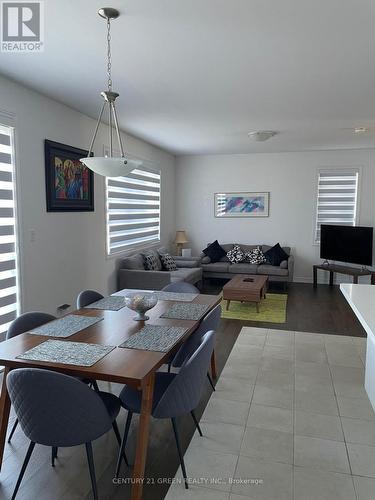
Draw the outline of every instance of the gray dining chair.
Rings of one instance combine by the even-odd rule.
[[[93,290],[85,290],[80,292],[77,298],[77,309],[79,309],[84,307],[103,298],[104,298],[104,296],[97,292]]]
[[[200,344],[178,373],[156,372],[155,379],[152,412],[152,416],[157,419],[170,418],[172,423],[178,453],[185,483],[185,488],[188,489],[186,469],[180,444],[176,418],[183,415],[190,413],[201,435],[201,431],[194,412],[200,401],[204,383],[214,346],[214,332],[210,331],[203,336]],[[133,413],[139,414],[141,409],[141,393],[130,386],[125,386],[121,392],[119,397],[122,405],[128,412],[126,423],[115,474],[116,478],[120,470],[122,453],[124,453]]]
[[[196,330],[182,345],[170,363],[169,367],[177,368],[181,368],[186,361],[196,349],[199,345],[203,336],[210,330],[217,331],[219,326],[222,310],[220,305],[218,305],[205,316]],[[207,370],[207,377],[214,392],[216,390],[209,372]]]
[[[27,312],[17,317],[10,325],[7,332],[6,336],[6,340],[10,339],[47,323],[57,318],[50,314],[42,312]],[[10,443],[14,433],[18,425],[18,419],[16,418],[8,438],[8,443]]]
[[[15,499],[23,477],[36,443],[54,448],[63,447],[71,447],[85,444],[94,500],[98,498],[92,447],[92,441],[107,433],[111,428],[116,429],[118,433],[116,418],[120,410],[120,400],[112,394],[103,392],[97,393],[89,388],[78,379],[67,375],[47,370],[35,368],[23,368],[10,371],[6,380],[7,386],[11,401],[15,409],[21,427],[30,442],[12,497]],[[120,455],[125,459],[125,454]]]
[[[200,292],[198,288],[197,288],[193,285],[189,283],[181,281],[177,281],[179,282],[174,282],[167,285],[163,288],[162,287],[162,291],[168,292],[185,293],[195,293],[199,294]]]

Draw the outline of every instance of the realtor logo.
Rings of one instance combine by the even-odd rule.
[[[28,52],[42,52],[44,49],[44,6],[43,2],[37,2],[30,0],[21,1],[3,1],[1,4],[1,52],[21,53]]]

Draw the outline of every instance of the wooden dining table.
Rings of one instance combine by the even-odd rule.
[[[155,373],[191,334],[195,331],[206,314],[222,301],[220,296],[199,294],[192,302],[209,306],[200,320],[181,320],[161,318],[162,314],[176,301],[159,300],[156,306],[147,313],[150,319],[145,323],[149,325],[178,326],[187,328],[185,335],[166,352],[122,348],[118,346],[144,326],[143,322],[134,321],[135,312],[125,307],[117,311],[79,308],[74,314],[103,317],[103,320],[67,338],[61,340],[117,346],[92,366],[88,367],[20,359],[17,356],[47,340],[49,337],[25,333],[0,343],[0,365],[5,367],[3,375],[0,402],[0,471],[2,463],[11,404],[6,383],[7,375],[11,369],[30,367],[49,369],[76,377],[80,377],[129,385],[142,392],[141,403],[132,483],[131,500],[141,500],[149,436],[149,430],[153,399]],[[211,360],[212,377],[216,379],[215,352]],[[113,295],[123,295],[136,290],[123,290]]]

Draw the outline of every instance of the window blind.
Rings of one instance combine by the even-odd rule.
[[[327,224],[355,226],[357,217],[358,191],[359,169],[349,169],[342,171],[333,169],[331,170],[323,170],[319,172],[318,182],[317,205],[316,217],[315,238],[316,243],[320,243],[320,228],[321,224]]]
[[[14,182],[14,163],[13,132],[12,128],[0,125],[0,338],[4,338],[4,335],[12,321],[17,315],[19,304],[17,278],[16,226],[15,197]]]
[[[126,177],[107,178],[107,250],[110,255],[160,240],[160,183],[161,179],[160,172],[143,167],[133,171]]]

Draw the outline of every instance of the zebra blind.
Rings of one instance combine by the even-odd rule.
[[[14,163],[13,128],[0,125],[0,338],[2,339],[9,326],[10,322],[17,316],[19,305],[18,295],[17,258],[16,223],[14,177]]]
[[[348,169],[342,171],[334,169],[330,170],[323,170],[319,172],[318,182],[317,205],[315,235],[315,242],[320,243],[320,228],[321,224],[329,224],[355,226],[357,221],[358,189],[359,173],[359,169]]]
[[[132,171],[127,177],[107,178],[107,251],[110,255],[160,240],[160,182],[161,178],[160,173],[144,167]]]

